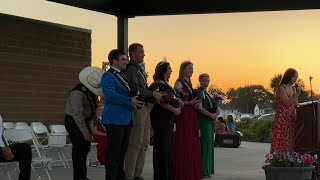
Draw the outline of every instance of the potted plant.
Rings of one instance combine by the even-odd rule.
[[[315,163],[317,158],[317,154],[313,156],[308,153],[302,155],[296,152],[288,152],[284,153],[270,153],[266,155],[266,161],[264,162],[269,163],[261,168],[265,169],[266,180],[304,180],[311,179],[312,175],[312,172],[314,169],[313,163]]]
[[[266,160],[264,161],[268,164],[261,167],[265,170],[266,180],[306,180],[312,178],[312,171],[316,168],[312,165],[317,162],[317,154],[312,155],[308,153],[302,154],[297,153],[299,152],[294,152],[295,146],[294,142],[298,142],[300,139],[296,140],[297,136],[293,139],[292,132],[290,132],[290,136],[289,147],[288,152],[276,152],[270,153],[265,156]],[[300,134],[302,127],[298,131],[297,135]]]

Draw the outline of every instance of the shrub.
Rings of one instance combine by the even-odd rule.
[[[237,129],[242,132],[243,136],[242,139],[247,141],[262,142],[271,142],[272,133],[273,119],[269,118],[264,120],[248,119],[242,119],[241,121],[236,124],[237,125]]]

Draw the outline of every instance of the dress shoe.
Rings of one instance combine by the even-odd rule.
[[[144,178],[142,177],[135,177],[134,180],[144,180]]]

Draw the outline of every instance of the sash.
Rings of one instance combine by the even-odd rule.
[[[138,73],[140,73],[143,78],[145,82],[146,88],[147,86],[147,81],[146,77],[143,72],[142,73],[140,69],[139,68]]]
[[[206,91],[204,91],[206,99],[207,98],[208,99],[210,108],[214,108],[213,101],[211,95]]]
[[[101,119],[97,118],[97,124],[98,122],[104,131],[105,132],[107,132],[105,127],[102,123]]]
[[[173,90],[173,92],[176,97],[179,97],[174,88],[172,88],[169,84],[167,80],[161,79],[165,84]]]
[[[179,81],[182,83],[183,87],[184,86],[188,89],[192,98],[193,98],[193,91],[189,84],[186,80]]]
[[[138,67],[138,71],[137,72],[141,75],[144,80],[145,86],[147,89],[147,78],[141,66],[132,62],[131,60],[128,65],[127,64],[127,68],[129,66],[134,66]]]
[[[127,83],[127,78],[125,76],[121,76],[120,72],[119,72],[111,67],[112,68],[109,68],[108,72],[112,73],[119,81],[126,89],[129,93],[131,90],[131,89],[128,82]]]

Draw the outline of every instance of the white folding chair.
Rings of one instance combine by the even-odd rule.
[[[49,126],[51,133],[51,134],[62,135],[68,135],[68,133],[64,125],[51,125]]]
[[[16,177],[12,178],[10,172],[10,168],[8,168],[12,165],[15,167],[13,171],[19,171],[19,169],[18,162],[14,161],[12,162],[0,162],[0,167],[3,167],[7,175],[9,180],[16,179],[18,176],[18,174],[16,174]]]
[[[87,159],[89,162],[88,164],[91,165],[92,162],[96,162],[99,166],[101,165],[97,157],[97,147],[98,143],[94,142],[91,142],[91,145],[90,150],[88,154]]]
[[[50,162],[61,162],[64,167],[66,168],[66,165],[64,161],[65,161],[62,154],[63,154],[62,149],[64,146],[64,144],[60,143],[55,143],[56,138],[59,138],[60,136],[58,137],[54,135],[50,135],[48,131],[47,127],[42,124],[43,125],[36,125],[32,126],[32,129],[35,135],[37,141],[35,142],[39,144],[39,146],[45,146],[45,149],[43,150],[51,149],[55,149],[56,152],[58,156],[58,160],[53,160]],[[45,140],[47,140],[47,142],[45,145]],[[43,151],[45,152],[47,151]],[[48,153],[44,153],[46,154]]]
[[[49,128],[51,132],[50,135],[53,136],[59,137],[60,135],[60,143],[64,145],[64,150],[62,151],[62,155],[65,161],[67,166],[70,167],[72,166],[68,162],[73,160],[71,158],[67,159],[65,153],[68,153],[69,157],[71,157],[71,154],[69,150],[72,146],[71,142],[70,144],[65,143],[68,141],[66,141],[68,133],[64,125],[50,125]],[[64,138],[63,141],[61,140],[62,136]]]
[[[30,126],[33,127],[33,126],[44,125],[42,122],[31,122]]]
[[[64,125],[50,125],[51,135],[68,135],[68,133]],[[90,152],[88,154],[88,164],[89,164],[94,161],[97,162],[98,165],[101,165],[97,157],[97,153],[95,152],[97,144],[98,143],[92,142],[91,145]],[[71,166],[69,165],[71,164],[67,163],[73,159],[66,159],[64,153],[64,158],[67,164],[67,166]],[[66,144],[65,148],[72,147],[72,144]],[[93,147],[95,148],[92,148]]]
[[[27,126],[29,125],[25,122],[17,122],[15,124],[20,126],[24,125],[22,126]]]
[[[16,125],[12,122],[3,122],[3,125],[4,129],[14,129]]]
[[[5,130],[3,134],[6,139],[10,142],[15,143],[27,142],[31,141],[35,148],[37,153],[36,152],[37,156],[35,159],[33,156],[31,166],[33,171],[36,173],[35,168],[39,168],[34,165],[38,164],[42,164],[44,168],[49,180],[51,180],[51,177],[48,171],[48,169],[50,169],[48,165],[52,158],[48,158],[42,157],[41,153],[40,152],[34,139],[34,137],[31,132],[25,129],[8,129],[10,130]],[[40,176],[39,176],[40,178],[42,177]]]
[[[29,131],[32,132],[32,131],[31,127],[26,124],[16,124],[15,129],[24,129]]]
[[[4,169],[9,179],[10,180],[12,180],[11,176],[9,172],[9,168],[7,168],[11,165],[14,165],[15,167],[14,171],[18,170],[18,163],[16,162],[1,162],[0,165],[0,167],[4,167]],[[2,116],[0,114],[0,123],[2,123],[5,130],[6,129],[12,129],[12,123],[15,127],[15,124],[11,122],[3,122]],[[0,133],[1,134],[0,138],[2,138],[6,141],[3,141],[8,145],[5,137],[3,137],[3,133],[1,128]]]

